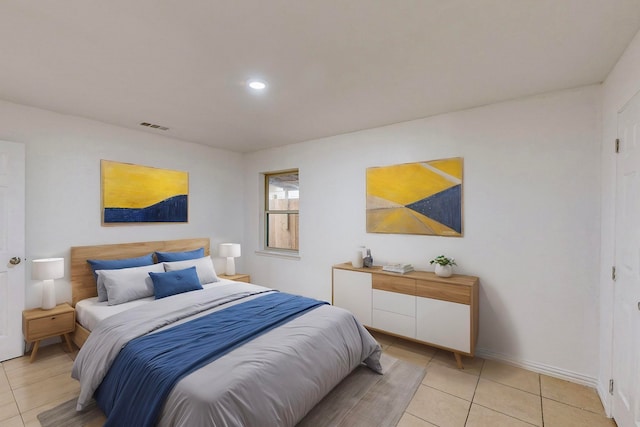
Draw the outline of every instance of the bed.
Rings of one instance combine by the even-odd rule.
[[[80,324],[73,341],[82,347],[74,364],[73,375],[82,385],[77,409],[83,409],[95,394],[99,399],[100,406],[106,405],[108,412],[115,408],[107,423],[115,425],[118,416],[143,415],[146,425],[177,426],[215,425],[220,426],[293,426],[356,367],[363,363],[380,373],[380,346],[352,314],[342,309],[302,297],[290,296],[258,285],[221,280],[203,285],[204,289],[159,299],[136,300],[131,306],[119,307],[116,314],[109,314],[108,309],[91,311],[94,317],[78,316]],[[161,394],[154,384],[152,392],[140,397],[112,391],[119,401],[110,406],[110,398],[104,399],[111,385],[130,375],[117,370],[130,364],[123,359],[130,356],[138,362],[137,345],[148,345],[153,351],[164,352],[158,344],[145,344],[141,341],[157,339],[162,333],[172,338],[162,338],[164,343],[180,349],[184,354],[170,357],[170,361],[193,357],[199,350],[190,348],[191,342],[204,340],[184,337],[185,331],[207,334],[199,325],[206,320],[208,327],[215,329],[215,340],[210,340],[211,346],[222,345],[222,335],[243,336],[236,326],[262,328],[267,322],[257,316],[264,312],[263,304],[272,304],[272,300],[287,300],[287,304],[295,302],[297,314],[285,322],[273,318],[273,328],[261,332],[254,338],[243,339],[208,362],[199,364],[193,371],[182,374],[176,373],[177,382],[170,388],[155,415],[152,409],[158,402],[148,403],[146,399],[157,399]],[[95,280],[86,259],[115,259],[139,256],[154,251],[182,251],[204,247],[208,256],[209,239],[185,239],[185,240],[77,247],[71,250],[71,275],[73,303],[77,308],[87,305],[101,308],[94,300],[97,294]],[[141,384],[156,374],[151,370],[132,382]],[[208,325],[215,318],[215,325],[233,325],[229,331],[223,333],[224,327]],[[130,367],[136,373],[144,370]],[[296,304],[308,304],[303,309]]]

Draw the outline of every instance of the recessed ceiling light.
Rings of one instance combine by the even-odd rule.
[[[264,81],[256,80],[250,80],[249,82],[248,80],[248,85],[251,89],[258,90],[264,90],[267,86],[267,85]]]

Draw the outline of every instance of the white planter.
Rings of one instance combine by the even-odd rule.
[[[435,264],[435,274],[440,277],[450,277],[452,274],[452,267],[451,265],[447,265],[443,266],[439,264]]]

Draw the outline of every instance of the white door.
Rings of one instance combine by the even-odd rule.
[[[636,95],[618,116],[618,132],[620,147],[617,158],[616,209],[616,239],[615,250],[616,278],[614,290],[613,371],[613,415],[619,427],[640,427],[640,95]]]
[[[25,245],[24,241],[25,229],[25,150],[23,144],[0,141],[0,361],[2,361],[22,355],[24,350],[21,322],[21,314],[24,307],[25,295],[25,263],[24,259]]]

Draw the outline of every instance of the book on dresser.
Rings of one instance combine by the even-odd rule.
[[[395,263],[397,264],[393,264],[385,265],[382,268],[383,272],[384,271],[395,273],[404,274],[415,270],[411,264],[399,263]]]

